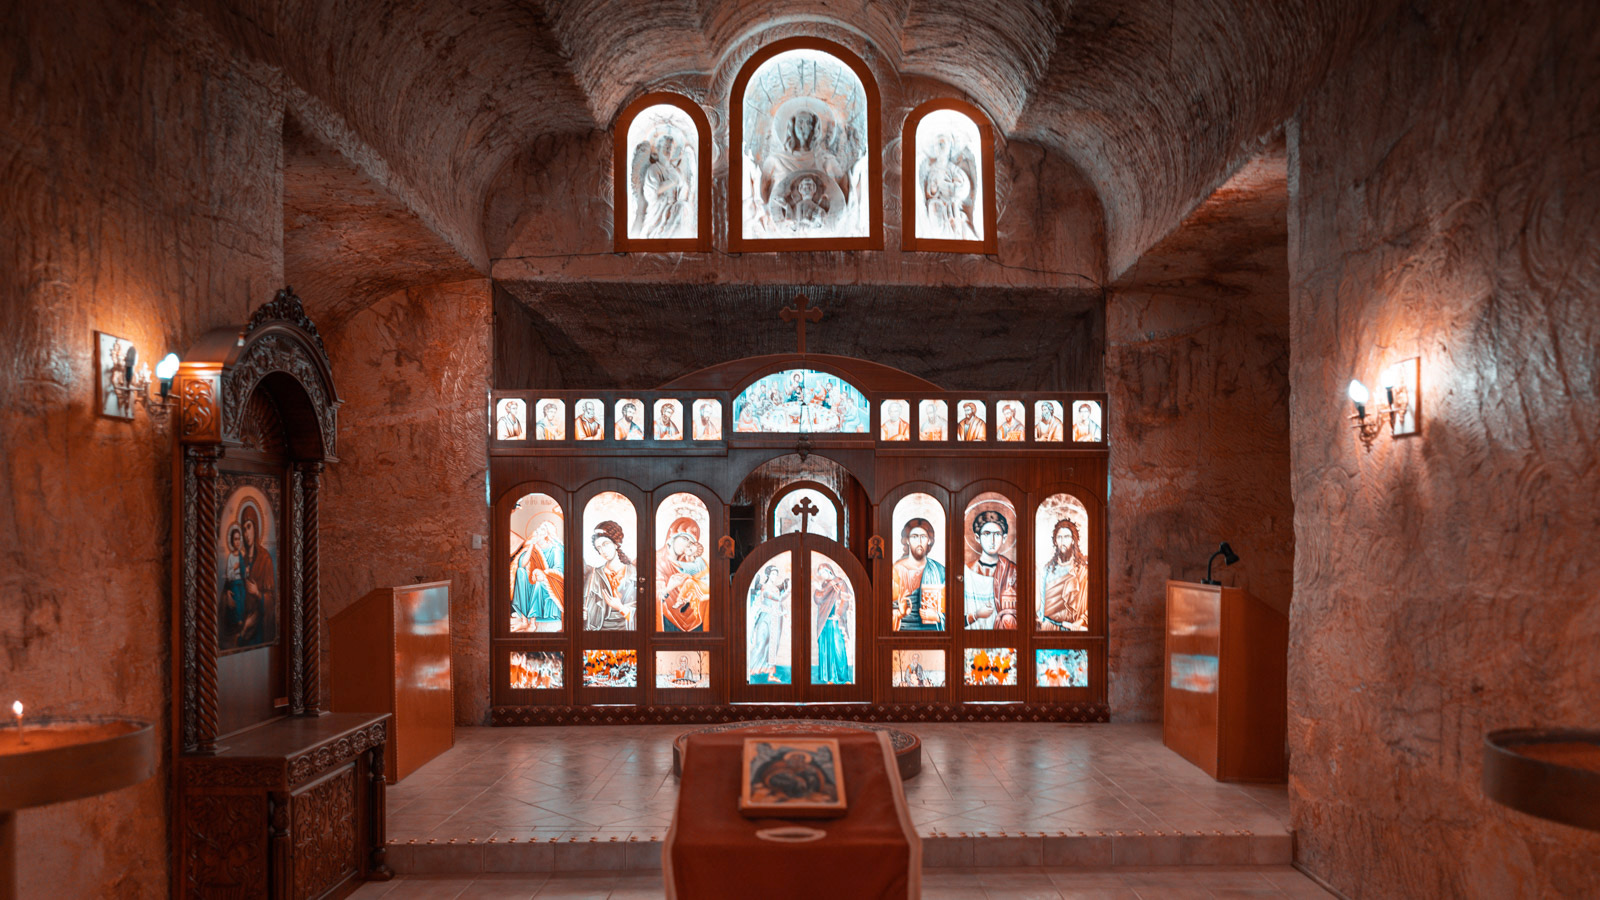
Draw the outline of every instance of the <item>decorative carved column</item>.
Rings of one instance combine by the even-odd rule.
[[[301,675],[304,715],[318,715],[322,709],[322,697],[320,677],[320,627],[321,621],[319,547],[319,516],[320,482],[324,465],[320,460],[296,463],[300,484],[299,501],[303,517],[299,534],[302,545],[301,595],[304,601],[301,628]]]
[[[379,742],[369,751],[368,768],[370,813],[369,817],[371,833],[368,880],[387,881],[395,874],[386,862],[386,810],[385,743]]]
[[[288,581],[290,593],[290,618],[287,634],[290,653],[288,662],[290,713],[297,716],[305,714],[304,665],[306,650],[304,639],[304,568],[303,561],[304,529],[304,507],[302,490],[304,470],[303,465],[295,464],[289,472],[290,559],[291,571]]]
[[[193,570],[194,630],[187,637],[193,648],[194,670],[189,679],[194,686],[194,727],[195,753],[213,754],[217,751],[218,712],[217,658],[218,640],[216,577],[217,501],[217,461],[221,451],[213,445],[192,445],[188,449],[194,473],[194,495],[192,499],[195,525]]]
[[[269,815],[269,858],[272,884],[280,889],[293,883],[293,836],[291,832],[291,795],[287,792],[274,791],[268,793]]]

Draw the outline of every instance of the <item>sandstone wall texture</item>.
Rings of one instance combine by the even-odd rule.
[[[1461,4],[1441,0],[1410,4],[1305,103],[1290,148],[1299,165],[1291,216],[1293,437],[1296,550],[1290,661],[1291,800],[1299,863],[1351,897],[1600,897],[1600,835],[1537,820],[1485,800],[1480,789],[1483,736],[1492,729],[1517,726],[1596,726],[1600,700],[1600,566],[1594,551],[1600,508],[1600,252],[1600,8],[1593,4]],[[1395,441],[1383,436],[1368,454],[1350,433],[1345,386],[1353,376],[1372,384],[1381,365],[1421,356],[1421,436]]]
[[[1282,144],[1246,166],[1111,288],[1108,297],[1106,378],[1113,432],[1109,521],[1109,681],[1112,712],[1117,720],[1159,720],[1162,712],[1165,585],[1168,579],[1200,581],[1219,541],[1228,540],[1242,561],[1228,569],[1219,558],[1214,572],[1222,583],[1242,587],[1282,609],[1289,605],[1294,561],[1293,504],[1290,496],[1288,260],[1286,242],[1287,185]]]
[[[7,707],[18,697],[36,714],[117,714],[154,720],[166,740],[171,689],[169,671],[172,431],[141,412],[130,422],[99,416],[96,406],[94,331],[100,330],[135,341],[144,360],[179,351],[212,327],[240,323],[281,284],[279,152],[282,108],[273,76],[230,62],[180,17],[143,4],[64,0],[56,4],[6,3],[0,15],[0,266],[0,693]],[[20,887],[22,897],[166,897],[166,775],[98,798],[20,812],[18,819]]]
[[[408,290],[391,295],[348,320],[326,338],[341,399],[339,462],[328,467],[322,513],[323,613],[331,616],[377,587],[450,579],[456,719],[459,724],[486,724],[489,704],[487,450],[492,301],[489,281],[477,279]],[[483,548],[473,549],[472,535],[485,535]]]

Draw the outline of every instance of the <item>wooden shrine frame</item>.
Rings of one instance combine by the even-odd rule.
[[[951,391],[879,364],[836,356],[787,354],[722,363],[649,390],[495,391],[492,396],[562,399],[573,416],[575,398],[643,398],[649,410],[659,398],[716,399],[722,404],[722,437],[705,441],[606,441],[489,441],[492,498],[491,721],[500,725],[647,722],[689,723],[800,716],[890,721],[945,720],[1107,721],[1106,523],[1110,422],[1106,421],[1106,394],[1093,392]],[[825,544],[856,586],[857,685],[808,690],[799,676],[783,688],[745,685],[745,602],[754,563],[802,540],[793,533],[760,542],[734,573],[713,538],[705,542],[711,556],[713,629],[705,633],[585,632],[571,624],[557,633],[508,633],[510,568],[499,563],[509,546],[509,510],[530,490],[549,494],[562,504],[566,517],[568,608],[576,611],[583,565],[574,550],[586,499],[606,486],[627,482],[640,514],[640,571],[651,571],[659,538],[653,529],[657,503],[686,484],[708,505],[713,530],[729,527],[730,503],[748,477],[771,459],[823,455],[850,475],[849,497],[834,496],[852,537],[849,546],[806,534],[806,546]],[[977,632],[964,628],[962,587],[966,505],[976,493],[1002,490],[1016,509],[1017,630]],[[930,494],[945,512],[947,628],[943,631],[891,631],[891,568],[900,551],[898,535],[889,534],[894,503],[914,490]],[[842,379],[862,394],[867,433],[734,432],[734,400],[768,374],[805,368]],[[1037,590],[1033,544],[1038,505],[1055,493],[1069,493],[1082,503],[1090,525],[1083,539],[1088,568],[1088,631],[1044,631],[1034,628]],[[990,428],[982,442],[883,441],[878,418],[886,399],[907,399],[914,419],[921,399],[982,402]],[[1038,400],[1054,400],[1065,410],[1077,399],[1101,404],[1101,442],[1037,441],[1033,411]],[[639,688],[583,689],[575,684],[584,648],[629,647],[639,651]],[[711,651],[710,686],[681,693],[654,687],[656,651]],[[1009,687],[964,685],[961,672],[964,649],[1004,645],[1017,650],[1018,683]],[[562,689],[509,689],[509,654],[532,651],[562,652],[567,674]],[[943,686],[910,689],[890,687],[892,653],[897,650],[945,652],[947,679]],[[1038,650],[1081,649],[1087,653],[1088,686],[1039,685],[1034,666]],[[1021,401],[1024,441],[996,440],[994,413],[1005,400]],[[641,578],[637,609],[645,625],[656,615],[653,579]],[[809,665],[807,629],[794,625],[793,666]],[[813,479],[799,475],[772,488],[772,501]],[[757,504],[758,536],[770,533],[771,504]]]
[[[727,239],[729,252],[753,252],[807,250],[883,250],[883,180],[881,110],[880,92],[875,79],[862,58],[844,46],[819,37],[799,36],[777,40],[757,51],[741,67],[731,86],[728,103],[729,110]],[[783,52],[801,49],[817,50],[829,54],[854,71],[861,83],[867,100],[867,139],[865,151],[868,160],[867,187],[868,233],[860,237],[800,238],[744,238],[743,233],[743,180],[735,170],[733,161],[742,159],[744,134],[744,90],[762,63]]]
[[[902,194],[902,250],[994,254],[997,250],[994,129],[988,116],[973,104],[953,98],[928,100],[913,109],[904,122],[901,141]],[[976,241],[926,238],[919,236],[916,229],[916,205],[907,199],[918,196],[916,168],[916,130],[927,115],[940,110],[950,110],[963,114],[973,122],[978,130],[981,150],[979,169],[982,179],[980,203],[983,213],[984,234]]]
[[[713,249],[712,171],[713,159],[713,136],[708,116],[698,103],[683,95],[666,90],[643,94],[627,105],[616,118],[613,128],[614,178],[614,216],[613,235],[615,252],[705,252]],[[628,199],[632,150],[628,145],[628,132],[637,116],[650,107],[664,104],[683,110],[695,125],[698,143],[697,151],[696,236],[691,238],[652,239],[632,238],[628,235]]]
[[[172,896],[343,897],[365,880],[386,880],[384,756],[389,734],[388,713],[325,713],[322,686],[319,527],[321,472],[335,457],[338,398],[323,340],[289,287],[258,309],[244,327],[213,329],[191,347],[173,383],[179,452],[174,456],[172,646]],[[281,667],[220,667],[218,536],[224,479],[230,472],[282,479],[276,603]],[[248,686],[231,695],[226,686]]]

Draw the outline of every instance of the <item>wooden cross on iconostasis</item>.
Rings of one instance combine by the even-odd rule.
[[[823,311],[819,308],[810,307],[807,297],[803,294],[797,294],[794,307],[783,307],[780,311],[780,317],[786,322],[796,322],[797,328],[798,354],[806,355],[806,321],[819,322],[823,316]]]
[[[821,511],[816,505],[812,503],[809,497],[802,497],[801,502],[797,504],[791,509],[792,513],[800,517],[801,521],[800,530],[802,534],[808,533],[809,517]]]

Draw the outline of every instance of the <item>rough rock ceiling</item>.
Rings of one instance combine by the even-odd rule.
[[[902,74],[935,77],[965,92],[993,115],[999,127],[1061,151],[1086,173],[1103,198],[1111,273],[1117,276],[1225,179],[1296,106],[1301,96],[1392,0],[1091,0],[1048,2],[1013,0],[578,0],[189,0],[236,46],[277,66],[378,153],[452,245],[473,244],[469,257],[482,261],[482,202],[495,174],[517,150],[547,135],[606,127],[629,95],[666,81],[721,86],[770,31],[803,31],[812,25],[858,34]]]
[[[658,284],[545,284],[518,282],[510,285],[520,309],[509,310],[497,303],[497,331],[522,331],[497,340],[498,353],[526,353],[549,361],[551,369],[541,375],[497,379],[499,388],[648,388],[713,364],[746,357],[795,351],[795,328],[779,320],[778,311],[802,291],[825,312],[822,322],[807,325],[809,351],[863,358],[907,371],[949,389],[1103,390],[1104,310],[1101,292],[1027,289],[765,285],[761,286]],[[497,368],[502,372],[519,369],[514,362]]]

